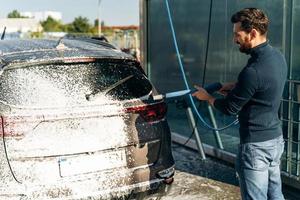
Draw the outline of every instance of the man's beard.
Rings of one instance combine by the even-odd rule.
[[[249,54],[251,49],[251,47],[250,43],[245,43],[242,45],[240,45],[239,49],[241,53]]]
[[[246,41],[242,44],[241,43],[239,49],[241,53],[249,54],[251,49],[251,45],[250,42]]]

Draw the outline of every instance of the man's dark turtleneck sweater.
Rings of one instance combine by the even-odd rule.
[[[251,49],[249,53],[251,56],[249,59],[247,64],[240,73],[235,88],[223,99],[216,99],[213,106],[225,114],[232,115],[239,115],[240,129],[240,137],[241,143],[260,142],[276,138],[282,134],[281,124],[278,116],[278,112],[283,91],[287,75],[287,65],[284,56],[266,42]]]

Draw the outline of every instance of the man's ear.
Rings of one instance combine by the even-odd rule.
[[[250,32],[250,36],[251,40],[255,38],[259,35],[258,31],[256,29],[252,29]]]

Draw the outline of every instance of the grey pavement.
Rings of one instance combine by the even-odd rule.
[[[240,199],[239,194],[239,187],[235,186],[225,183],[217,181],[207,178],[187,173],[188,172],[177,171],[175,177],[175,181],[168,195],[162,198],[162,200],[200,200],[198,199],[205,200],[216,200],[223,199],[232,200],[236,200]]]

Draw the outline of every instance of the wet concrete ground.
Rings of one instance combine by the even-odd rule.
[[[174,182],[172,186],[168,195],[161,198],[163,200],[215,200],[228,199],[236,200],[240,199],[240,193],[237,180],[236,181],[235,172],[233,168],[221,162],[209,157],[205,160],[201,160],[200,156],[197,152],[176,144],[173,144],[173,155],[175,159],[176,165],[176,172]]]
[[[240,199],[239,194],[239,188],[235,186],[203,177],[194,175],[181,171],[177,171],[174,184],[171,189],[169,195],[162,198],[162,200],[216,200],[221,199],[232,200],[236,200]]]
[[[236,177],[234,167],[216,159],[209,157],[205,160],[201,160],[199,154],[195,151],[177,144],[173,144],[173,153],[176,163],[176,170],[175,179],[168,195],[163,197],[162,200],[228,200],[232,199],[233,200],[240,199],[240,191],[238,185],[238,181]],[[300,199],[300,192],[291,188],[284,187],[284,195],[286,199],[291,200]]]

